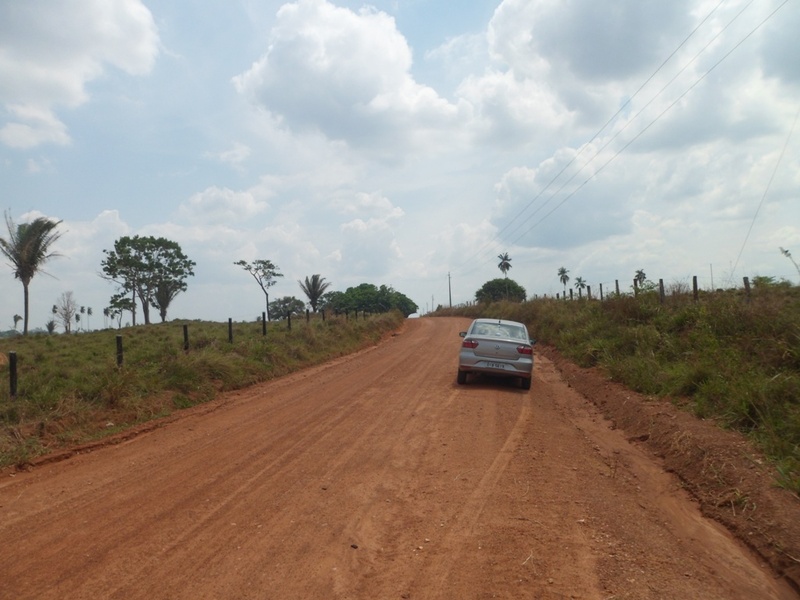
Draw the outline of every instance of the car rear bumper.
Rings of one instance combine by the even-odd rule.
[[[531,378],[532,372],[533,362],[529,360],[509,362],[511,361],[485,360],[484,359],[471,361],[461,361],[458,367],[459,371],[470,373],[483,373],[501,376]]]

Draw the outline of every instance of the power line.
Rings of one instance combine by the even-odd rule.
[[[512,240],[512,245],[540,224],[570,199],[588,183],[600,173],[623,152],[647,131],[711,73],[715,69],[781,9],[790,0],[785,0],[779,6],[740,40],[688,88],[682,93],[638,133],[624,145],[610,158],[604,163],[591,175],[587,178],[574,190],[562,199],[558,204],[518,237]]]
[[[545,187],[530,200],[511,220],[474,254],[472,258],[478,258],[492,244],[528,210],[579,157],[583,152],[632,102],[642,91],[647,85],[667,64],[677,53],[711,17],[726,0],[720,0],[716,6],[708,13],[653,72],[621,106],[579,150],[548,183]],[[573,178],[598,155],[594,155],[590,161],[575,174],[569,181]],[[520,227],[519,223],[511,232],[515,231]],[[469,263],[471,259],[460,265],[463,266]],[[746,8],[755,0],[751,0],[745,7]],[[541,210],[541,206],[533,215]],[[523,223],[532,218],[528,217]],[[563,187],[553,194],[557,194]]]
[[[516,231],[547,206],[547,204],[587,167],[664,92],[682,73],[752,5],[754,0],[749,1],[720,31],[694,55],[660,91],[656,94],[579,169],[568,179],[540,206],[521,222],[517,221],[559,178],[642,91],[646,86],[693,36],[725,1],[721,0],[698,24],[618,110],[581,148],[548,183],[543,189],[539,192],[499,231],[468,260],[455,270],[460,270],[473,260],[479,257],[492,245],[496,243],[501,235],[514,225],[511,233]],[[540,219],[511,241],[511,245],[516,243],[545,220],[570,199],[590,181],[598,175],[625,150],[648,130],[712,72],[720,64],[779,11],[789,0],[783,2],[726,53],[699,78],[601,166]],[[483,262],[489,261],[488,256]]]
[[[779,156],[772,173],[767,183],[766,188],[753,217],[735,263],[734,263],[732,271],[735,272],[754,226],[759,213],[771,186],[782,160],[794,131],[800,112],[800,107],[799,107],[788,135]]]

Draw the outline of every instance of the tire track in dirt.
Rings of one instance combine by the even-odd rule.
[[[550,361],[539,360],[531,393],[499,381],[479,380],[467,386],[455,385],[457,334],[467,321],[455,319],[424,319],[407,323],[402,333],[365,352],[224,397],[215,410],[192,412],[138,438],[0,480],[0,598],[259,598],[363,599],[382,598],[570,598],[703,599],[790,598],[742,548],[710,528],[659,465],[629,443],[560,378]]]

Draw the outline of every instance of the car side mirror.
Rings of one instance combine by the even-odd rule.
[[[466,337],[467,332],[465,331],[463,331],[459,333],[459,336],[463,338]]]

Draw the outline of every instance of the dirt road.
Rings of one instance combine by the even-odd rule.
[[[601,417],[593,405],[568,385],[548,359],[538,355],[531,393],[497,380],[455,385],[456,333],[469,322],[458,319],[410,320],[398,335],[365,352],[234,394],[124,442],[15,474],[5,472],[0,483],[0,598],[241,599],[563,599],[790,599],[798,596],[716,523],[703,518],[673,475]]]

